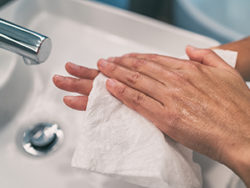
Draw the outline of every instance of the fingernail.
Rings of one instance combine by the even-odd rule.
[[[63,99],[63,101],[71,99],[68,97],[70,96],[64,96]]]
[[[59,81],[63,80],[63,77],[59,75],[55,75],[54,78]]]
[[[99,65],[104,68],[104,66],[105,68],[108,63],[106,60],[102,59],[99,60]]]
[[[73,97],[71,96],[64,96],[63,99],[63,101],[68,100],[69,101],[73,99]]]
[[[75,64],[71,62],[67,62],[66,64],[73,68],[76,66]]]
[[[69,61],[68,60],[67,64],[72,65],[73,63]]]
[[[192,50],[197,50],[200,49],[191,45],[186,46]]]
[[[112,79],[108,79],[107,81],[107,85],[112,88],[114,88],[116,84],[116,82]]]

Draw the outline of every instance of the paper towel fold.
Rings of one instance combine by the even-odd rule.
[[[134,111],[128,108],[115,98],[106,90],[105,85],[106,77],[101,74],[99,74],[94,81],[92,90],[90,94],[87,109],[82,126],[81,135],[72,160],[72,166],[120,178],[125,181],[146,187],[157,188],[198,188],[202,186],[200,166],[193,162],[192,157],[192,151],[184,146],[173,141],[167,137],[150,122]],[[230,52],[219,52],[227,57],[236,55]]]

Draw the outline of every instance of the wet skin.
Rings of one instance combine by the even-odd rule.
[[[191,60],[186,60],[165,56],[153,54],[142,54],[134,53],[119,57],[110,58],[106,60],[102,59],[98,61],[98,70],[90,69],[70,63],[66,63],[66,70],[74,77],[65,77],[57,75],[53,77],[53,81],[58,88],[68,91],[79,93],[79,96],[68,96],[64,97],[65,104],[74,109],[79,110],[85,110],[87,105],[88,96],[92,88],[93,79],[98,75],[99,71],[108,77],[106,85],[107,90],[120,101],[149,120],[163,132],[178,142],[190,148],[226,165],[237,173],[249,187],[250,185],[250,92],[241,75],[234,69],[228,65],[218,56],[210,50],[198,49],[191,47],[187,47],[186,52]]]

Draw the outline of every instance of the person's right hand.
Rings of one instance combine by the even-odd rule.
[[[170,57],[164,57],[157,55],[129,54],[131,55],[115,58],[109,58],[104,65],[105,60],[98,61],[98,66],[102,73],[111,78],[106,84],[107,90],[125,104],[132,108],[155,124],[161,130],[176,141],[196,151],[204,154],[211,158],[221,162],[229,167],[237,173],[245,182],[250,188],[250,181],[249,177],[250,171],[249,164],[250,128],[249,130],[250,110],[249,106],[250,98],[249,90],[240,75],[212,52],[211,51],[188,48],[187,51],[191,61],[187,61],[176,58],[173,65]],[[75,65],[68,63],[65,68],[70,74],[79,78],[56,76],[53,79],[56,86],[67,91],[80,93],[83,96],[75,97],[65,97],[64,101],[69,107],[80,110],[85,110],[87,105],[88,95],[92,88],[93,79],[98,75],[98,71]],[[154,78],[143,79],[142,70],[149,74],[154,74]],[[151,97],[154,93],[160,99],[161,109],[155,108],[159,102]],[[166,85],[152,84],[158,80],[162,79]],[[134,71],[135,68],[139,71],[135,74],[128,74],[124,71]],[[146,82],[151,80],[151,85]],[[128,68],[123,68],[126,64]],[[125,85],[126,80],[129,85]],[[150,92],[151,94],[145,93],[143,92]]]
[[[53,76],[53,81],[55,85],[59,88],[63,90],[80,94],[80,96],[65,96],[63,99],[64,103],[68,106],[76,110],[85,110],[87,105],[88,97],[89,94],[92,88],[93,80],[97,75],[98,75],[99,71],[95,69],[91,69],[71,63],[66,63],[65,68],[69,74],[77,78],[70,77],[66,77],[58,75]]]

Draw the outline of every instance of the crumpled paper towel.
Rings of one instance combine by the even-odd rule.
[[[191,150],[167,137],[157,128],[150,122],[136,112],[127,107],[111,95],[105,88],[105,83],[107,78],[103,75],[99,74],[94,81],[92,90],[90,94],[87,109],[82,126],[81,135],[72,160],[72,166],[100,173],[119,178],[128,182],[145,187],[156,188],[197,188],[202,187],[201,171],[199,165],[193,162]],[[234,58],[234,64],[237,56],[234,52],[218,51],[215,53],[222,54],[222,58],[229,57],[230,61]]]

